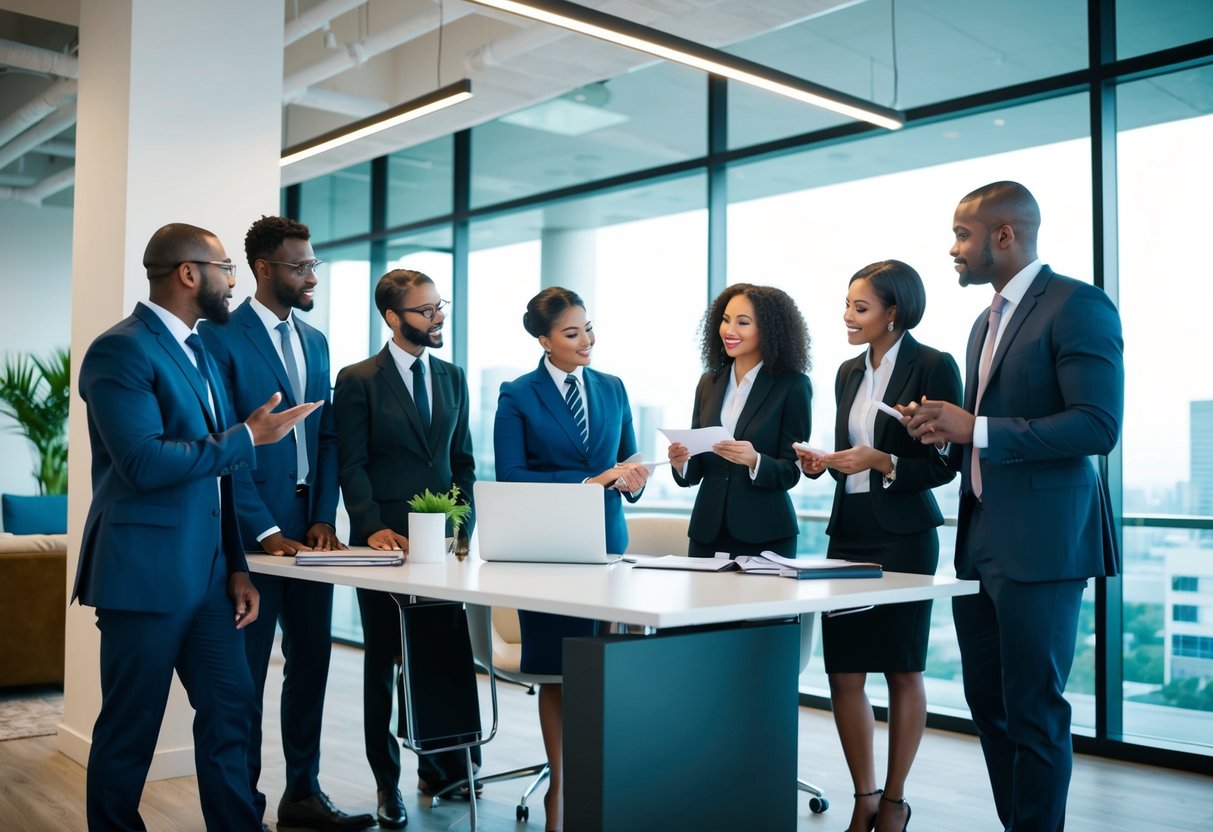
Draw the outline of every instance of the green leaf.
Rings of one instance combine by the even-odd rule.
[[[440,513],[445,515],[454,529],[458,530],[472,509],[465,503],[458,503],[461,492],[457,485],[452,484],[450,490],[444,493],[435,494],[427,488],[422,494],[416,495],[407,502],[413,512],[424,513]]]
[[[36,463],[32,472],[42,494],[66,494],[67,482],[67,438],[66,431],[71,395],[70,352],[62,347],[43,359],[23,353],[7,357],[0,373],[0,413],[13,419],[16,423],[13,430],[27,438],[33,448]]]

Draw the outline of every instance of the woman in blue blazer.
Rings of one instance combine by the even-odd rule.
[[[843,317],[849,343],[867,349],[839,366],[835,387],[837,407],[834,453],[823,455],[798,452],[804,472],[813,478],[828,470],[837,482],[827,533],[830,537],[827,557],[876,562],[893,571],[934,575],[940,550],[936,529],[944,520],[930,489],[950,482],[954,475],[941,454],[911,437],[899,420],[877,408],[875,404],[904,405],[926,398],[959,402],[962,382],[952,356],[919,343],[909,333],[921,320],[926,304],[925,288],[916,270],[901,261],[889,260],[867,265],[851,278]],[[849,830],[903,830],[909,822],[910,809],[904,798],[904,787],[925,727],[926,705],[923,678],[932,604],[927,601],[879,606],[860,613],[824,618],[822,630],[824,657],[831,690],[832,709],[852,779],[856,801]],[[883,789],[877,789],[873,749],[874,718],[864,687],[867,673],[884,673],[889,691],[888,766]]]
[[[700,485],[690,519],[688,554],[711,558],[717,551],[736,555],[756,555],[767,549],[783,556],[795,556],[799,526],[788,492],[801,478],[793,443],[808,440],[811,426],[811,386],[805,373],[809,366],[809,337],[805,321],[792,298],[777,288],[740,283],[732,285],[717,297],[703,318],[701,351],[705,370],[697,388],[691,428],[724,425],[735,438],[717,444],[711,452],[690,456],[685,444],[672,443],[667,450],[677,485]]]
[[[531,299],[523,318],[524,329],[537,339],[545,354],[537,369],[501,386],[494,427],[496,473],[498,481],[595,483],[604,489],[607,552],[622,554],[628,539],[620,498],[633,502],[639,497],[648,474],[644,465],[623,462],[637,451],[629,401],[621,379],[589,369],[595,336],[582,299],[569,289],[550,286]],[[521,668],[524,672],[555,675],[562,673],[562,640],[567,637],[594,635],[595,622],[558,615],[519,611],[522,639]],[[558,684],[540,686],[539,703],[540,724],[551,771],[550,789],[545,797],[546,829],[555,830],[562,826],[562,687]]]

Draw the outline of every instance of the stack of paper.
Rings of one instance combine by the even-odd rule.
[[[318,551],[316,552],[298,552],[295,556],[295,565],[330,566],[401,566],[404,562],[404,555],[398,551],[377,552],[363,551],[352,552],[332,551]]]
[[[740,556],[736,559],[739,569],[748,574],[766,574],[799,579],[856,578],[881,578],[883,573],[880,563],[858,562],[834,559],[811,559],[782,557],[768,550],[757,556]]]

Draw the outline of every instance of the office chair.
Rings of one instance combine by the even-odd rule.
[[[525,673],[520,670],[521,640],[517,611],[511,608],[491,608],[480,605],[467,604],[466,609],[474,662],[493,677],[530,687],[533,694],[535,684],[561,683],[561,676]],[[533,778],[523,793],[516,808],[516,819],[521,822],[529,819],[529,807],[526,802],[551,773],[546,761],[501,773],[474,777],[477,785],[529,777]],[[494,720],[496,715],[494,688]]]
[[[638,514],[625,514],[629,535],[628,553],[657,554],[686,554],[689,516],[669,514]],[[801,614],[801,627],[799,669],[802,674],[809,662],[813,649],[817,614]],[[817,815],[829,809],[829,802],[821,788],[798,777],[797,788],[810,794],[810,810]]]

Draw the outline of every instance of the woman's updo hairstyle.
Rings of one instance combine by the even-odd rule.
[[[549,335],[556,322],[567,309],[573,306],[578,306],[585,310],[585,304],[578,294],[566,288],[555,286],[544,289],[530,300],[527,305],[527,310],[523,317],[523,326],[527,333],[536,338]]]

